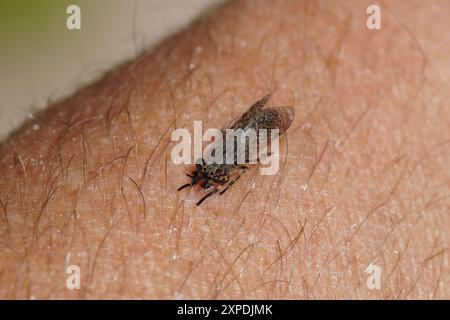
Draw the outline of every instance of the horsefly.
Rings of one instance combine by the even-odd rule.
[[[205,200],[218,192],[221,195],[227,191],[241,176],[248,168],[245,164],[257,163],[261,163],[261,151],[264,149],[269,157],[271,153],[267,151],[272,141],[274,141],[288,129],[293,121],[295,113],[293,108],[288,106],[271,107],[263,109],[271,95],[267,95],[255,103],[236,121],[227,130],[221,130],[222,139],[215,142],[209,157],[204,157],[196,161],[196,170],[187,175],[191,180],[191,182],[179,187],[177,191],[199,184],[204,189],[206,193],[195,205],[200,206]],[[216,150],[218,154],[223,154],[222,159],[226,159],[226,161],[216,161]],[[270,135],[267,139],[267,130],[277,135]],[[231,140],[229,140],[229,132],[238,132],[238,134],[232,133]],[[251,132],[257,132],[253,135],[249,134]],[[261,139],[265,142],[261,144]]]

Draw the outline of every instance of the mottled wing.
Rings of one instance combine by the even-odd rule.
[[[271,129],[278,129],[280,137],[289,128],[293,121],[295,114],[293,107],[275,107],[264,109],[252,114],[252,117],[247,118],[245,122],[235,129],[243,129],[244,134],[253,129],[256,133],[256,137],[251,135],[247,138],[246,143],[236,143],[226,146],[224,155],[234,149],[235,159],[237,161],[237,155],[240,152],[245,152],[245,162],[247,163],[253,159],[258,159],[259,149],[265,150],[263,149],[269,150],[271,142]],[[267,145],[262,145],[251,139],[257,139],[260,129],[267,129]],[[256,147],[251,148],[249,144],[253,143]]]
[[[262,98],[253,104],[238,120],[231,125],[230,129],[236,129],[240,128],[244,129],[249,123],[254,121],[255,117],[264,107],[267,103],[271,95],[267,95]]]
[[[270,108],[263,110],[256,115],[255,127],[254,130],[263,129],[280,129],[280,135],[282,134],[289,128],[293,121],[295,116],[294,108],[287,106],[282,107],[276,107]]]
[[[256,117],[261,111],[267,103],[270,97],[270,93],[256,102],[237,120],[228,128],[231,129],[241,129],[246,130],[246,128],[250,128],[254,127],[255,123]],[[227,128],[222,129],[223,137],[223,149],[224,159],[226,159],[227,150],[226,147],[226,130]],[[232,150],[235,146],[231,144],[228,148]],[[216,153],[212,150],[212,157]],[[212,149],[215,149],[213,148],[217,145],[213,145]]]

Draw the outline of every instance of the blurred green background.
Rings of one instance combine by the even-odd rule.
[[[151,46],[163,38],[186,25],[210,7],[223,0],[43,0],[0,0],[0,139],[5,138],[7,134],[35,111],[46,106],[50,102],[63,98],[79,88],[96,79],[115,65],[133,56],[144,48]],[[66,25],[67,14],[66,8],[74,3],[81,8],[81,30],[67,30]]]

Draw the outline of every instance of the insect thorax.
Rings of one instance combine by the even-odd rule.
[[[202,158],[202,163],[197,163],[196,166],[197,171],[206,179],[208,179],[221,184],[228,182],[229,178],[228,165],[222,164],[207,164]]]

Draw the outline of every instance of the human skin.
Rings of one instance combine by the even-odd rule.
[[[366,24],[368,1],[232,1],[136,59],[120,66],[96,83],[36,115],[36,122],[24,124],[0,146],[0,298],[97,298],[314,299],[319,298],[448,299],[450,204],[450,109],[448,105],[448,72],[450,65],[450,3],[443,1],[391,1],[381,4],[382,30],[368,30]],[[199,207],[194,204],[203,194],[198,188],[176,192],[177,187],[188,182],[193,166],[172,164],[170,156],[172,130],[184,127],[192,132],[194,120],[203,120],[203,128],[220,127],[242,114],[251,104],[269,92],[273,95],[268,105],[287,105],[295,108],[296,117],[285,138],[280,138],[281,168],[276,176],[261,176],[255,166],[223,195],[210,198]],[[68,290],[66,268],[75,264],[81,269],[81,289]],[[381,289],[370,290],[365,283],[370,274],[364,271],[372,264],[381,268]]]

